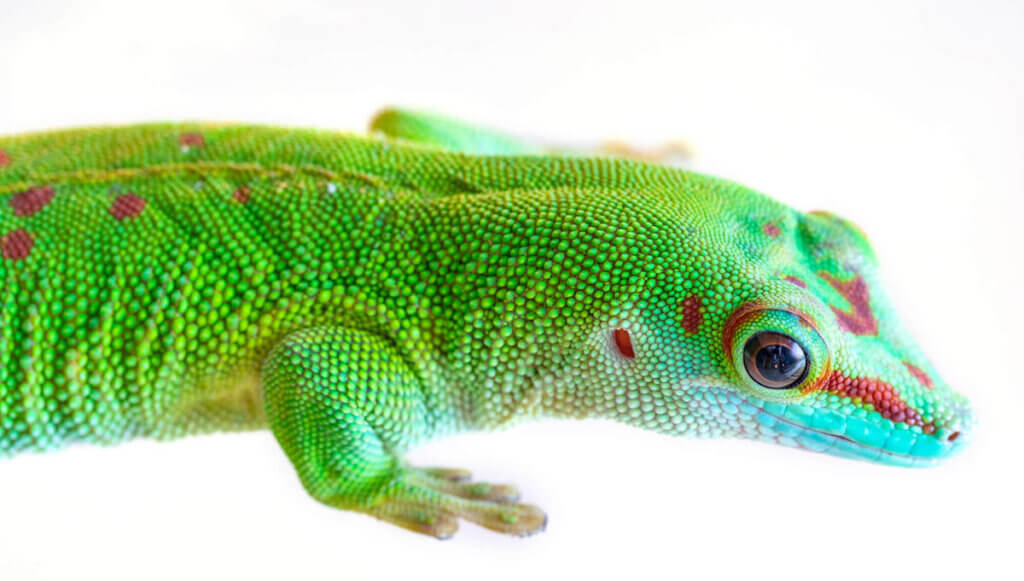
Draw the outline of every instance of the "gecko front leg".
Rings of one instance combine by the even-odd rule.
[[[305,488],[316,499],[333,507],[363,512],[405,528],[440,538],[452,537],[461,518],[499,532],[524,536],[544,529],[546,515],[536,506],[517,503],[518,491],[512,486],[467,482],[469,474],[465,470],[409,467],[396,454],[430,436],[430,412],[425,404],[419,380],[390,342],[374,334],[348,328],[320,327],[298,331],[288,336],[272,351],[263,367],[262,384],[267,416],[274,435],[294,465]]]

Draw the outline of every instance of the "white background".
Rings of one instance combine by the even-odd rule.
[[[452,542],[425,539],[357,514],[333,511],[308,498],[269,433],[207,436],[165,444],[137,442],[110,449],[85,447],[0,462],[0,579],[208,579],[547,578],[564,577],[924,579],[1013,577],[1020,574],[1022,503],[1022,250],[1024,11],[1017,2],[649,2],[561,4],[518,0],[500,8],[484,2],[377,2],[363,6],[301,0],[228,4],[213,0],[161,2],[0,2],[0,133],[88,124],[181,119],[238,120],[359,130],[378,106],[394,103],[426,108],[549,140],[586,143],[612,136],[649,144],[684,136],[700,149],[692,167],[743,182],[799,209],[831,209],[858,222],[873,240],[897,308],[945,378],[973,400],[981,421],[967,452],[928,471],[882,467],[746,441],[671,439],[608,423],[545,423],[437,442],[412,454],[415,462],[468,467],[485,479],[514,482],[551,516],[547,532],[528,539],[505,538],[466,524]]]

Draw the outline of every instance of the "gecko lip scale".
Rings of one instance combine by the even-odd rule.
[[[908,453],[901,453],[858,441],[846,435],[827,431],[804,424],[792,417],[770,412],[757,403],[745,398],[739,399],[757,410],[754,418],[761,429],[758,434],[760,438],[773,440],[785,445],[852,458],[870,460],[896,466],[915,467],[930,466],[962,449],[969,438],[962,436],[967,430],[961,430],[953,442],[923,434],[915,434],[915,439],[907,444]],[[893,436],[897,429],[889,429],[889,437]],[[912,434],[909,430],[900,430]]]

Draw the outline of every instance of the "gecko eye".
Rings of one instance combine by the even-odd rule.
[[[787,335],[770,331],[762,331],[752,336],[745,345],[743,352],[744,366],[749,376],[757,383],[765,388],[782,390],[797,387],[807,376],[809,367],[807,355],[799,343]]]

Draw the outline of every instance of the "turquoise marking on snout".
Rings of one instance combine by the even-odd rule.
[[[845,416],[831,408],[814,408],[805,405],[771,402],[761,406],[753,418],[762,429],[762,438],[811,450],[851,458],[870,460],[897,466],[927,466],[962,449],[964,444],[959,436],[954,442],[947,441],[948,433],[930,435],[922,433],[919,428],[909,428],[897,425],[877,414],[865,414],[869,417]]]

